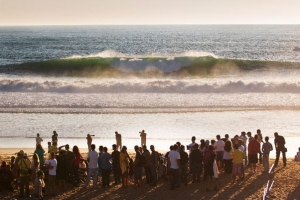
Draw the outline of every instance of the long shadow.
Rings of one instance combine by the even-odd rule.
[[[298,185],[294,190],[293,192],[289,193],[288,197],[286,198],[289,199],[299,199],[300,197],[300,184],[298,184]]]

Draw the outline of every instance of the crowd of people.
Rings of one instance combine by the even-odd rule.
[[[249,166],[251,173],[257,173],[257,163],[263,164],[264,172],[269,172],[269,153],[273,150],[273,146],[269,141],[269,137],[263,138],[259,128],[254,136],[250,132],[244,132],[231,138],[227,133],[223,139],[220,135],[216,135],[216,139],[208,140],[201,139],[199,145],[196,141],[195,135],[191,139],[191,144],[187,145],[182,145],[180,141],[170,146],[170,151],[164,154],[162,154],[155,150],[155,146],[150,144],[150,152],[147,148],[146,143],[146,134],[144,130],[140,132],[141,140],[141,146],[134,146],[135,156],[132,158],[127,152],[127,147],[122,145],[121,134],[116,131],[116,144],[112,144],[112,151],[110,154],[106,146],[99,145],[99,152],[96,151],[96,145],[92,143],[92,135],[87,134],[88,153],[86,158],[83,157],[78,146],[74,145],[71,152],[69,145],[57,146],[58,142],[58,135],[56,131],[53,131],[52,142],[48,142],[48,151],[46,152],[42,146],[43,139],[37,133],[36,142],[36,148],[30,161],[28,154],[22,150],[19,151],[16,157],[12,157],[10,164],[3,161],[1,167],[1,171],[7,171],[9,183],[16,181],[15,186],[20,190],[20,197],[28,197],[32,195],[29,192],[29,184],[32,182],[34,186],[34,196],[38,199],[43,199],[44,189],[47,195],[54,195],[65,190],[67,182],[77,188],[81,185],[86,188],[90,187],[91,179],[93,188],[97,188],[100,176],[101,187],[106,188],[111,185],[111,173],[113,176],[114,184],[122,184],[122,187],[128,187],[130,177],[134,178],[134,186],[138,188],[143,185],[143,176],[145,176],[145,183],[156,188],[158,181],[169,181],[171,191],[182,185],[188,186],[188,176],[190,175],[193,183],[199,183],[202,177],[203,181],[207,181],[206,187],[206,191],[214,190],[218,190],[218,177],[220,172],[232,175],[232,182],[236,181],[236,175],[241,182],[244,178],[245,166]],[[274,142],[276,153],[275,168],[278,164],[280,154],[282,154],[284,167],[286,166],[285,147],[285,138],[276,132]],[[4,189],[13,190],[12,184],[7,184]],[[59,183],[59,191],[57,191],[56,183]]]

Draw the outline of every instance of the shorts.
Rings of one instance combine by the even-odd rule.
[[[231,173],[235,174],[238,174],[242,172],[242,164],[240,163],[238,164],[233,164],[233,172]]]
[[[56,175],[49,175],[48,177],[47,186],[53,186],[53,187],[57,184],[55,183],[56,181]]]
[[[222,161],[223,159],[223,157],[224,151],[216,151],[217,154],[216,161]]]
[[[251,164],[254,163],[252,164],[258,163],[258,158],[257,154],[250,154],[248,155],[249,161],[249,163]]]

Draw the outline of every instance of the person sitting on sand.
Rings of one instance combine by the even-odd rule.
[[[269,137],[267,137],[269,136],[265,137],[265,142],[262,146],[263,160],[264,172],[266,172],[266,174],[269,170],[269,157],[270,151],[274,150],[273,149],[273,148],[272,144],[269,141]]]
[[[300,148],[299,146],[298,151],[295,157],[295,161],[299,162],[300,160]]]
[[[143,129],[140,133],[139,131],[141,139],[141,146],[146,145],[146,135],[147,135]]]

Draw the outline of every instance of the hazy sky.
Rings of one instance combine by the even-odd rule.
[[[300,24],[300,0],[0,0],[0,25],[76,25],[117,24]]]

